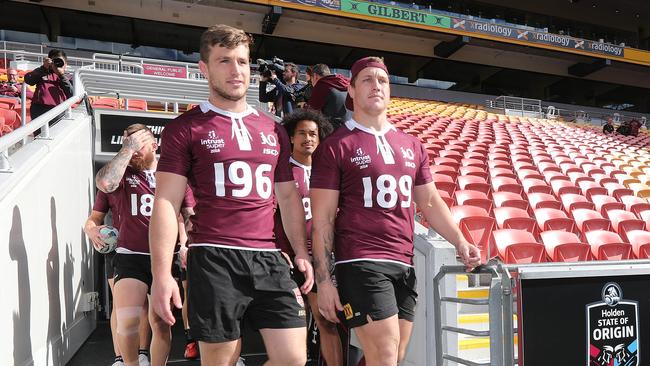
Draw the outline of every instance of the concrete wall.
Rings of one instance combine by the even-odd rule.
[[[93,268],[93,250],[81,228],[90,211],[93,194],[92,139],[90,119],[80,113],[73,113],[73,119],[62,121],[51,129],[53,140],[38,140],[27,145],[10,157],[14,173],[0,173],[0,267],[4,278],[0,304],[0,365],[65,365],[95,327],[95,311],[80,312],[87,294],[94,291]]]

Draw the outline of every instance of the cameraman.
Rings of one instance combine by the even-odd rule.
[[[64,51],[53,49],[48,53],[48,57],[43,60],[43,65],[26,74],[24,78],[25,82],[30,85],[36,85],[36,90],[33,97],[30,112],[32,119],[35,119],[69,98],[73,95],[73,88],[69,79],[65,76],[65,72],[67,65],[67,57]]]
[[[281,81],[276,75],[276,71],[272,71],[260,74],[259,99],[260,102],[274,102],[275,114],[280,117],[282,114],[287,115],[297,108],[296,95],[306,86],[297,82],[298,68],[294,63],[285,63]],[[267,83],[275,85],[276,87],[267,92]]]

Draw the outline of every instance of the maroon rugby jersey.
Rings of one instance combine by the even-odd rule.
[[[116,198],[113,194],[107,194],[99,190],[98,189],[92,211],[98,211],[96,212],[108,213],[109,209],[111,210],[112,214],[112,226],[119,230],[120,220],[118,205]]]
[[[113,195],[119,203],[120,221],[119,234],[117,248],[116,252],[128,254],[132,253],[141,254],[150,254],[148,237],[149,225],[153,207],[156,183],[154,170],[150,170],[138,171],[130,166],[127,167],[118,188],[108,196]],[[192,198],[190,188],[186,187],[185,196],[181,207],[191,207]]]
[[[320,144],[313,155],[311,183],[311,188],[339,190],[339,209],[335,224],[335,254],[337,263],[360,260],[379,260],[392,261],[412,265],[414,220],[413,187],[431,182],[428,157],[422,145],[417,139],[398,130],[392,125],[380,133],[365,127],[350,119],[343,128],[339,129]]]
[[[293,177],[289,162],[290,144],[287,134],[283,127],[268,117],[260,114],[249,106],[244,113],[234,113],[219,109],[207,101],[178,117],[166,126],[162,135],[161,156],[157,171],[173,173],[187,177],[197,202],[191,219],[193,225],[191,246],[222,246],[256,250],[278,250],[274,233],[274,183],[292,181]]]
[[[312,216],[310,199],[309,194],[309,190],[311,170],[311,166],[304,165],[292,158],[290,158],[290,162],[292,169],[294,179],[300,195],[305,213],[306,226],[308,239],[307,244],[309,253],[311,253],[311,220]],[[278,210],[275,215],[275,231],[278,245],[281,249],[283,251],[293,257],[295,254],[286,235],[283,228],[280,211]]]

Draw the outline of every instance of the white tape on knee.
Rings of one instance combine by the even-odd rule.
[[[143,307],[139,306],[134,307],[124,307],[116,308],[115,312],[117,320],[117,332],[118,334],[127,336],[139,333],[139,323],[140,317],[143,311]]]

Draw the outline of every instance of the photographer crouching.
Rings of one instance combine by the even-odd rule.
[[[273,60],[268,61],[259,59],[258,62],[260,75],[259,98],[259,102],[273,102],[276,116],[286,115],[292,112],[297,106],[296,96],[300,94],[306,85],[298,82],[297,80],[299,69],[294,63],[286,63],[274,56]],[[267,87],[269,82],[276,86],[272,89],[267,91]]]
[[[69,98],[73,95],[73,88],[69,79],[65,76],[65,72],[67,65],[67,56],[63,50],[52,49],[43,61],[43,65],[26,74],[24,78],[25,83],[36,86],[30,110],[31,118],[35,119],[53,108]],[[56,122],[61,116],[52,121]]]

